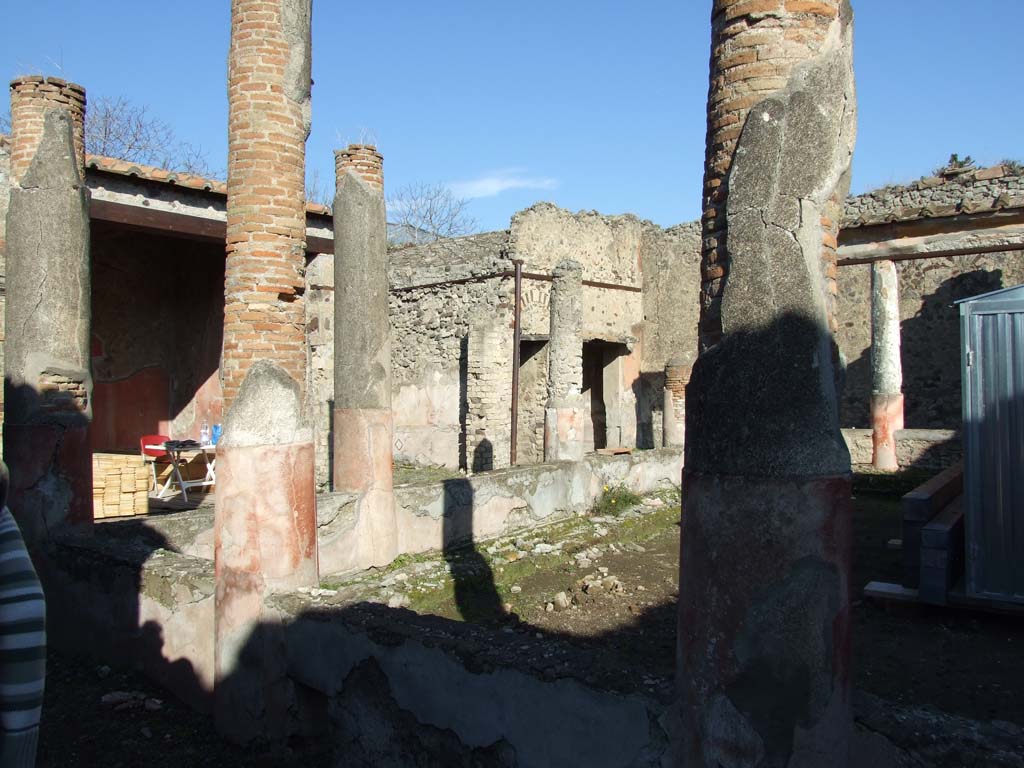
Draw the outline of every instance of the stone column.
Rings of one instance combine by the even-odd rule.
[[[309,129],[311,0],[232,0],[229,60],[229,141],[224,346],[221,369],[226,413],[218,454],[215,518],[215,721],[222,734],[239,743],[277,739],[287,719],[282,649],[272,641],[273,617],[266,613],[264,598],[271,592],[318,584],[313,441],[304,417],[306,360],[301,293],[305,246],[304,143]]]
[[[690,378],[692,366],[680,360],[672,360],[665,367],[665,378],[663,416],[663,447],[683,448],[685,442],[685,390]]]
[[[399,554],[393,490],[393,433],[391,351],[388,267],[382,157],[372,145],[352,145],[336,154],[336,194],[334,202],[334,343],[333,484],[334,491],[358,494],[356,551],[331,553],[330,562],[325,562],[325,570],[345,570],[386,565]]]
[[[871,412],[872,420],[872,464],[877,469],[887,471],[898,470],[896,450],[896,431],[903,429],[904,416],[900,346],[899,292],[896,264],[891,261],[876,261],[871,265],[872,307],[872,344],[871,348],[872,380]]]
[[[836,200],[844,198],[855,136],[851,8],[846,0],[816,2],[717,0],[713,3],[704,225],[705,245],[701,351],[688,386],[681,551],[678,663],[682,741],[678,766],[848,766],[851,726],[849,581],[851,524],[849,455],[839,429],[834,344],[830,331]]]
[[[84,183],[81,138],[86,96],[82,87],[54,78],[28,77],[11,82],[11,188],[6,228],[5,405],[4,455],[10,467],[12,483],[10,505],[30,546],[46,536],[46,531],[64,523],[90,524],[93,518],[91,454],[88,441],[92,386],[90,363],[91,303],[88,196]]]
[[[548,376],[548,399],[545,411],[544,457],[546,462],[563,460],[580,461],[584,454],[584,421],[586,414],[582,399],[582,345],[581,332],[582,310],[582,266],[574,260],[564,259],[554,269],[550,298],[550,330]]]

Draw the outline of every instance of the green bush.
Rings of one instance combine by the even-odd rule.
[[[621,485],[610,487],[605,485],[602,495],[591,510],[594,515],[616,515],[642,502],[640,496]]]

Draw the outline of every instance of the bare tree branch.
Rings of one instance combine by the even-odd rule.
[[[468,200],[456,198],[446,186],[421,183],[404,186],[387,198],[389,230],[393,233],[389,236],[392,245],[421,244],[438,240],[470,234],[477,230],[477,221],[467,213]]]
[[[147,106],[134,104],[123,97],[113,99],[101,96],[90,101],[86,114],[85,139],[87,151],[91,153],[203,176],[215,176],[201,147],[179,139],[169,125],[150,114]]]
[[[330,208],[333,204],[333,192],[328,185],[321,181],[319,169],[313,166],[309,173],[306,185],[305,194],[307,201],[318,203]]]

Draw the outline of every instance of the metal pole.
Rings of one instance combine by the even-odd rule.
[[[518,259],[513,261],[515,267],[514,278],[515,301],[514,306],[514,327],[512,373],[511,428],[510,451],[510,465],[514,467],[517,463],[517,451],[519,391],[520,352],[521,338],[521,306],[522,272],[523,261]]]

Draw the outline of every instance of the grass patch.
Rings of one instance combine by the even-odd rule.
[[[616,486],[605,486],[603,494],[592,509],[592,513],[598,515],[617,515],[628,509],[641,503],[642,498],[624,486],[618,485]]]
[[[404,463],[395,463],[393,468],[394,476],[393,481],[395,485],[417,484],[428,484],[463,477],[458,471],[450,468],[422,466]]]

